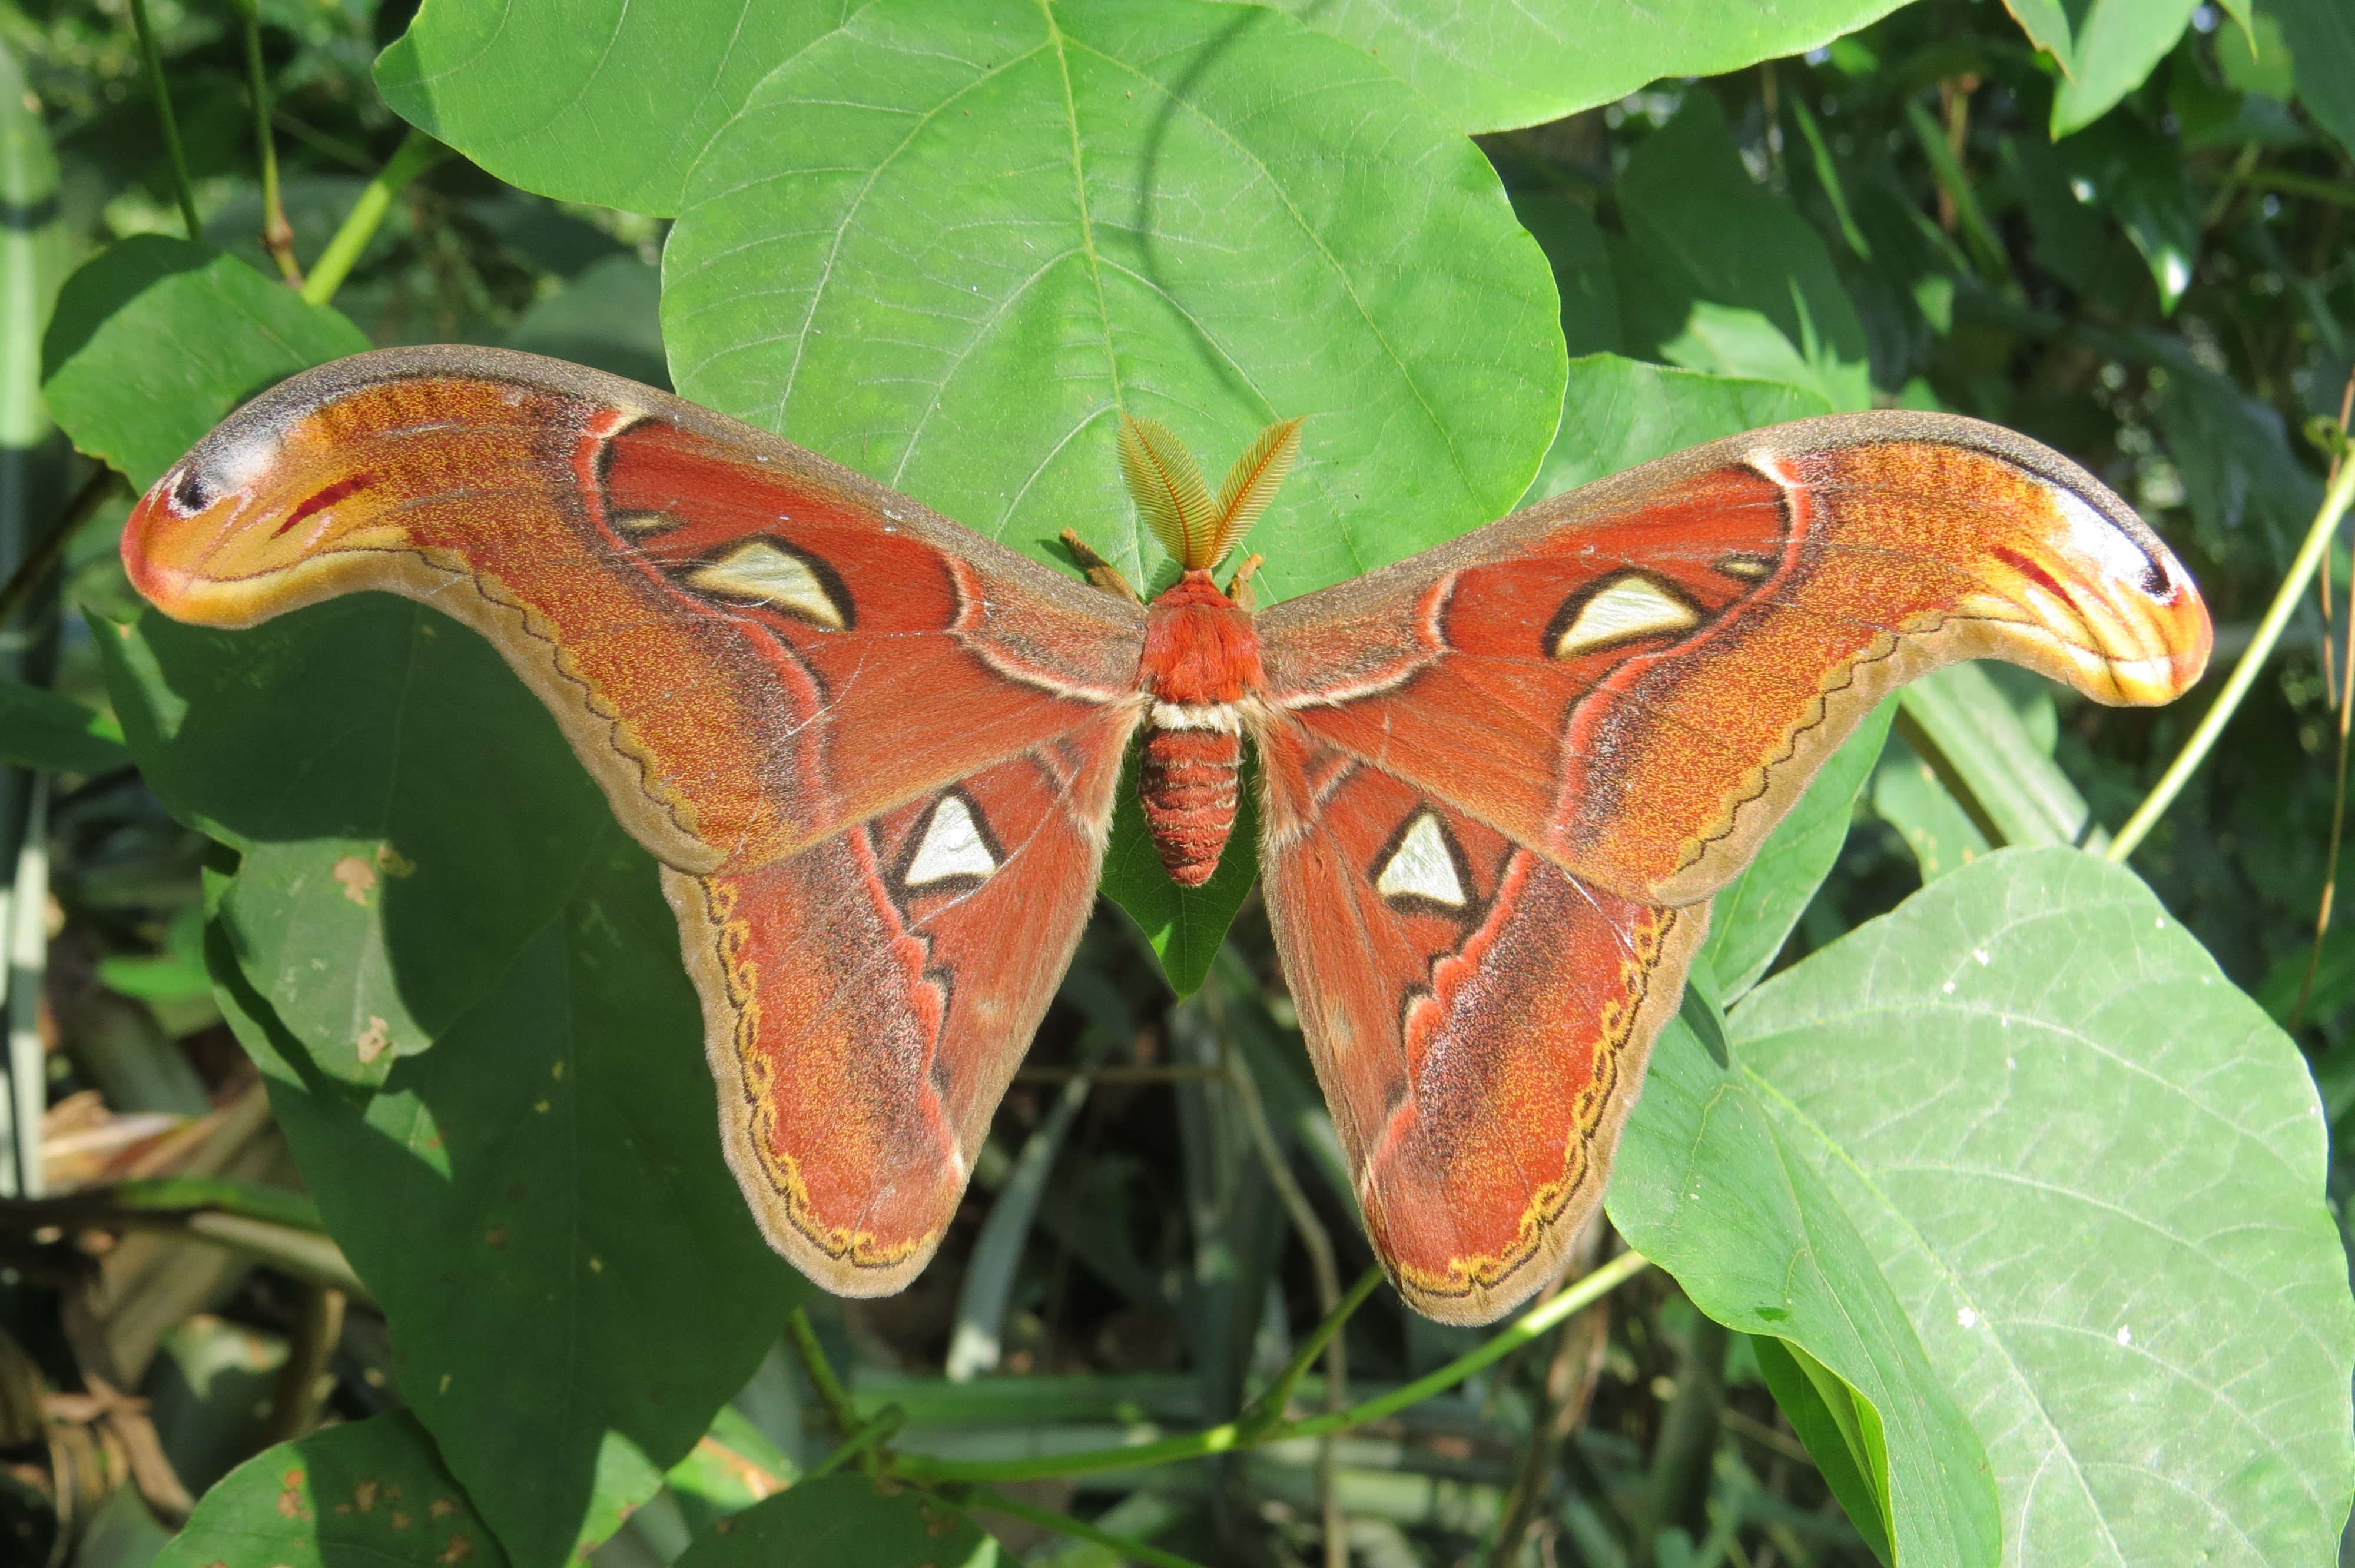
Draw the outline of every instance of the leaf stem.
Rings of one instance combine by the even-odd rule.
[[[1329,1342],[1363,1302],[1384,1279],[1379,1266],[1367,1269],[1301,1346],[1275,1381],[1238,1416],[1234,1424],[1245,1443],[1255,1442],[1279,1426],[1294,1390]]]
[[[287,283],[300,290],[304,281],[293,251],[293,235],[282,206],[278,162],[275,155],[272,98],[261,49],[258,6],[254,0],[231,0],[241,17],[260,174],[263,224],[260,240]]]
[[[1342,1429],[1378,1419],[1437,1394],[1539,1337],[1649,1266],[1649,1259],[1631,1250],[1589,1274],[1475,1350],[1419,1380],[1340,1413],[1307,1419],[1279,1430],[1277,1437],[1300,1437]]]
[[[1155,1548],[1139,1540],[1103,1531],[1087,1521],[1028,1503],[1006,1494],[984,1489],[943,1489],[942,1496],[962,1509],[986,1510],[1015,1518],[1060,1534],[1104,1547],[1120,1554],[1123,1561],[1132,1560],[1159,1568],[1203,1568],[1197,1562]]]
[[[365,189],[314,266],[301,291],[305,301],[318,306],[330,302],[380,225],[394,197],[418,176],[452,154],[452,150],[413,127],[392,156]]]
[[[1290,1171],[1254,1082],[1220,1001],[1217,987],[1204,993],[1218,1033],[1221,1059],[1228,1071],[1230,1090],[1242,1113],[1265,1173],[1309,1255],[1325,1323],[1337,1325],[1342,1295],[1332,1241]],[[1327,1568],[1348,1568],[1346,1529],[1333,1481],[1334,1457],[1332,1438],[1321,1441],[1315,1467]],[[1327,1408],[1337,1411],[1345,1406],[1347,1384],[1345,1341],[1321,1326],[1317,1338],[1326,1352]],[[1248,1433],[1281,1419],[1291,1389],[1286,1386],[1273,1406],[1258,1406],[1258,1422],[1238,1418]],[[1296,1359],[1286,1373],[1295,1383],[1305,1366]]]
[[[2338,866],[2344,838],[2349,774],[2350,726],[2355,726],[2355,679],[2350,679],[2335,696],[2338,714],[2338,745],[2331,822],[2314,937],[2301,984],[2287,1026],[2294,1031],[2302,1021],[2311,996],[2334,910]],[[2348,458],[2346,432],[2355,413],[2355,376],[2350,376],[2342,392],[2337,448],[2329,470],[2333,481]],[[2323,659],[2327,685],[2332,664],[2328,554],[2326,550],[2319,571],[2323,613]],[[2350,571],[2349,620],[2346,659],[2355,675],[2355,571]]]
[[[786,1335],[811,1383],[824,1405],[839,1438],[847,1442],[862,1428],[852,1402],[831,1365],[804,1309],[796,1307],[787,1319]]]
[[[886,1406],[808,1472],[805,1479],[814,1478],[829,1474],[854,1458],[866,1459],[875,1447],[898,1431],[905,1423],[905,1413],[900,1405],[893,1404]]]
[[[133,19],[156,107],[187,238],[194,242],[201,240],[201,232],[186,164],[161,60],[145,0],[130,0]]]
[[[2234,176],[2237,183],[2254,188],[2296,196],[2345,207],[2355,207],[2355,185],[2285,171],[2264,170],[2242,174],[2236,171]]]
[[[305,1435],[315,1427],[322,1403],[319,1396],[322,1376],[327,1372],[341,1333],[347,1300],[341,1291],[306,1281],[296,1292],[286,1360],[282,1363],[274,1385],[263,1436],[271,1444],[292,1441]]]
[[[8,625],[22,611],[40,584],[58,565],[72,537],[115,493],[122,478],[112,468],[99,467],[60,512],[0,588],[0,628]]]
[[[2118,832],[2105,853],[2112,863],[2123,863],[2163,815],[2217,740],[2272,652],[2325,553],[2340,519],[2355,498],[2355,462],[2342,463],[2326,491],[2308,533],[2265,614],[2220,694],[2162,779]]]
[[[1576,1282],[1472,1351],[1415,1382],[1344,1410],[1280,1425],[1249,1436],[1233,1422],[1183,1436],[1139,1445],[1002,1461],[956,1461],[903,1453],[897,1457],[896,1471],[913,1480],[1018,1480],[1145,1467],[1191,1459],[1288,1439],[1319,1436],[1385,1416],[1442,1393],[1533,1340],[1649,1266],[1648,1258],[1629,1251]]]

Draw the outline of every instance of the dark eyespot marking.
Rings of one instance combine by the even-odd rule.
[[[2074,491],[2049,480],[2043,481],[2063,522],[2070,544],[2098,560],[2112,580],[2125,579],[2154,602],[2171,603],[2180,588],[2137,531],[2104,514]]]
[[[175,512],[184,516],[194,516],[208,509],[215,497],[202,472],[192,465],[182,475],[170,493],[170,503]]]

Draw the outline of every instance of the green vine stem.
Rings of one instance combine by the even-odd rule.
[[[2355,680],[2342,680],[2334,705],[2338,714],[2338,740],[2331,822],[2324,863],[2326,872],[2318,906],[2314,936],[2297,997],[2286,1025],[2294,1032],[2306,1016],[2332,919],[2340,853],[2344,842],[2350,741],[2355,736]],[[2323,665],[2328,694],[2332,668],[2329,556],[2326,551],[2318,574],[2323,622]],[[2355,415],[2355,376],[2350,376],[2344,387],[2339,418],[2339,449],[2332,460],[2329,477],[2333,481],[2347,461],[2346,432]],[[2341,662],[2355,668],[2355,571],[2350,571],[2349,635]]]
[[[1536,1338],[1649,1266],[1649,1259],[1630,1251],[1588,1275],[1470,1352],[1419,1380],[1351,1407],[1246,1435],[1239,1421],[1156,1442],[1004,1461],[956,1461],[910,1454],[897,1456],[894,1472],[916,1481],[1030,1479],[1172,1463],[1293,1438],[1319,1436],[1375,1420],[1440,1393]]]
[[[1384,1277],[1380,1266],[1369,1268],[1305,1340],[1281,1373],[1233,1422],[1242,1444],[1254,1444],[1279,1426],[1295,1389],[1327,1346]]]
[[[2253,188],[2298,196],[2343,207],[2355,207],[2355,185],[2289,172],[2264,170],[2243,174],[2235,172],[2236,182]]]
[[[888,1404],[879,1414],[857,1431],[822,1461],[807,1472],[805,1480],[828,1475],[853,1458],[863,1458],[899,1430],[905,1424],[905,1414],[900,1405]]]
[[[304,301],[318,306],[330,302],[386,216],[395,196],[418,176],[451,154],[452,150],[413,127],[386,165],[369,183],[314,266],[301,291]]]
[[[201,232],[186,164],[160,56],[145,0],[130,0],[134,27],[153,92],[187,238],[192,241],[201,240]]]
[[[832,1367],[804,1309],[796,1307],[787,1319],[786,1335],[840,1440],[850,1440],[861,1427],[853,1403]]]
[[[95,471],[34,543],[0,590],[0,628],[11,623],[30,601],[43,580],[58,567],[73,535],[104,506],[125,482],[111,467]]]
[[[293,252],[293,235],[282,205],[278,162],[275,156],[272,97],[261,44],[261,31],[257,0],[231,0],[241,19],[260,175],[263,223],[260,240],[288,284],[300,289],[304,280]]]
[[[2264,666],[2324,556],[2338,525],[2355,498],[2355,462],[2342,463],[2327,489],[2308,533],[2251,641],[2218,696],[2164,776],[2119,832],[2105,853],[2110,862],[2122,863],[2155,826],[2211,748]]]

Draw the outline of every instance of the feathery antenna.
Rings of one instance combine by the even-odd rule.
[[[1217,498],[1213,501],[1194,459],[1176,435],[1157,421],[1121,411],[1118,450],[1122,471],[1141,514],[1166,549],[1188,569],[1209,569],[1224,558],[1267,507],[1295,463],[1300,449],[1300,418],[1277,422],[1262,432],[1231,468]]]

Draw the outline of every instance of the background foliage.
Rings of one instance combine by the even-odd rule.
[[[816,1297],[760,1244],[718,1156],[693,1006],[653,876],[537,706],[472,634],[406,602],[359,597],[227,635],[143,617],[112,556],[129,496],[225,412],[289,372],[376,343],[501,342],[654,380],[828,452],[1057,566],[1065,525],[1156,586],[1173,571],[1120,498],[1109,414],[1122,405],[1169,421],[1216,466],[1270,418],[1308,416],[1302,467],[1252,540],[1281,598],[1402,557],[1533,499],[1717,435],[1817,412],[1901,404],[1994,418],[2069,451],[2132,498],[2193,566],[2234,655],[2306,535],[2352,361],[2355,32],[2334,2],[1797,0],[1767,15],[1609,0],[1575,8],[978,0],[772,5],[144,0],[158,70],[114,0],[0,0],[0,566],[35,557],[55,518],[90,518],[0,643],[13,1128],[0,1206],[0,1525],[27,1560],[98,1563],[1038,1562],[1763,1563],[2313,1562],[2335,1551],[2355,1485],[2339,1118],[2355,1104],[2355,934],[2315,931],[2330,883],[2345,607],[2310,597],[2211,764],[2126,872],[2095,857],[2215,689],[2157,714],[2102,710],[2008,669],[1957,668],[1907,690],[1851,743],[1718,910],[1685,1017],[1665,1035],[1583,1268],[1633,1247],[1659,1265],[1436,1391],[1412,1386],[1485,1342],[1373,1298],[1345,1330],[1348,1389],[1304,1381],[1294,1414],[1373,1397],[1383,1410],[1334,1438],[1252,1427],[1248,1414],[1368,1254],[1241,856],[1200,895],[1178,897],[1123,815],[1101,916],[1006,1107],[942,1259],[904,1297],[851,1307]]]

